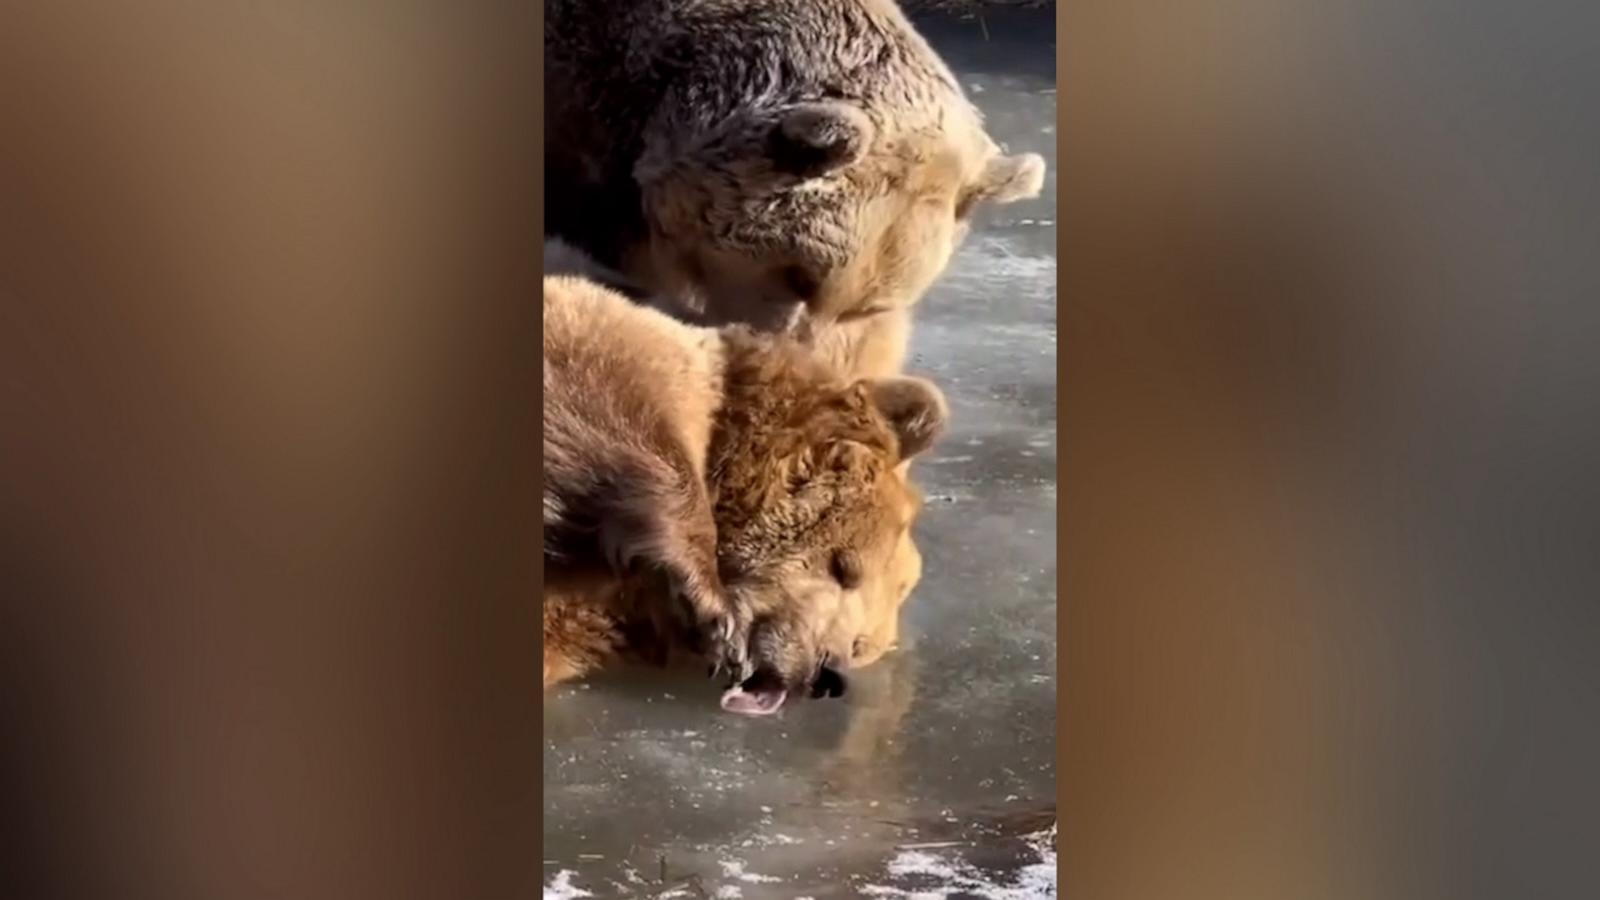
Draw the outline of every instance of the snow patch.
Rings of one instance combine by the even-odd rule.
[[[733,879],[747,883],[777,883],[782,881],[779,877],[747,872],[743,861],[730,859],[719,860],[719,864],[722,869],[724,878]]]
[[[902,850],[886,867],[887,883],[861,886],[860,893],[866,896],[897,898],[904,900],[943,900],[954,897],[971,897],[986,900],[1045,900],[1058,897],[1056,841],[1057,826],[1052,825],[1050,829],[1023,837],[1024,843],[1037,855],[1037,859],[1008,876],[986,873],[963,859],[919,850]]]
[[[596,896],[590,892],[572,884],[572,879],[576,876],[576,872],[564,869],[558,872],[552,881],[543,888],[543,900],[575,900],[579,898],[591,897]]]

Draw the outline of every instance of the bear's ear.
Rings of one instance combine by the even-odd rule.
[[[768,150],[774,167],[780,171],[805,178],[815,177],[852,164],[862,157],[871,141],[874,129],[866,115],[854,105],[836,101],[797,104],[784,112],[769,134]]]
[[[887,419],[899,438],[901,460],[909,459],[926,450],[941,433],[948,418],[948,408],[942,392],[931,382],[920,378],[902,376],[866,380],[866,385],[874,403]]]
[[[1043,158],[1039,154],[1030,153],[1011,156],[1000,155],[991,159],[976,183],[969,188],[958,207],[963,216],[976,204],[984,202],[1004,204],[1037,196],[1042,188],[1045,170]]]

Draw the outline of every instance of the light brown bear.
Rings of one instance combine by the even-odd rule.
[[[775,591],[768,595],[752,635],[752,657],[759,661],[746,678],[723,693],[722,706],[730,711],[760,716],[778,711],[790,690],[809,685],[811,697],[842,695],[846,685],[839,671],[869,666],[897,645],[901,609],[921,577],[921,557],[908,532],[892,542],[884,568],[874,577],[821,590]],[[619,578],[595,572],[558,574],[546,581],[543,602],[544,688],[626,663],[663,666],[700,660],[693,638],[662,619],[660,611],[665,598],[658,583],[636,576]],[[812,556],[811,548],[798,548],[796,558]],[[904,512],[914,517],[917,504],[912,501]],[[808,683],[808,667],[816,667]]]
[[[738,686],[723,697],[726,709],[747,713],[772,712],[794,691],[840,693],[844,683],[834,667],[869,663],[894,644],[899,609],[921,573],[910,529],[921,499],[905,476],[910,460],[929,447],[947,419],[944,398],[932,384],[909,376],[845,380],[792,339],[734,327],[715,329],[686,325],[588,280],[553,276],[544,285],[544,365],[545,683],[573,677],[620,656],[663,658],[676,649],[734,667]],[[748,656],[717,642],[748,641]],[[735,622],[732,636],[719,625]]]
[[[975,206],[1037,195],[1045,166],[1038,154],[1006,155],[996,145],[950,71],[889,0],[551,0],[545,5],[546,230],[630,279],[639,293],[682,319],[708,324],[745,323],[762,331],[791,331],[852,375],[898,373],[905,359],[911,308],[945,267]]]

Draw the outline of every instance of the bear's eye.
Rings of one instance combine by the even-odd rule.
[[[957,221],[961,221],[967,219],[971,214],[976,204],[977,196],[975,193],[967,193],[958,198],[957,202],[954,209],[954,215]]]
[[[880,315],[888,312],[893,308],[888,306],[879,306],[860,310],[855,310],[844,312],[838,315],[837,319],[842,322],[856,321]]]
[[[830,573],[843,589],[850,590],[859,587],[863,579],[863,563],[858,553],[850,548],[835,551],[830,560]]]
[[[853,659],[859,659],[867,654],[871,649],[871,643],[864,637],[858,637],[853,640],[851,653]]]
[[[820,280],[804,267],[797,265],[789,265],[782,268],[780,275],[782,281],[786,288],[799,298],[808,301],[814,298],[820,289]]]

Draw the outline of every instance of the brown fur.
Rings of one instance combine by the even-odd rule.
[[[808,666],[825,656],[846,668],[858,669],[873,663],[898,646],[901,610],[920,579],[922,559],[908,529],[896,536],[883,567],[873,571],[856,589],[835,592],[830,585],[819,591],[780,591],[767,595],[752,655],[801,684]],[[544,687],[548,687],[624,663],[658,666],[690,663],[701,658],[695,639],[663,620],[659,609],[666,601],[660,586],[636,577],[618,578],[588,573],[557,573],[554,579],[547,577],[543,601]]]
[[[544,486],[543,495],[544,553],[546,565],[624,574],[635,569],[663,574],[670,589],[679,596],[695,632],[709,637],[723,664],[740,665],[748,621],[724,594],[717,568],[716,537],[704,469],[718,393],[720,352],[714,335],[637,307],[600,285],[574,278],[546,278],[544,286]]]
[[[942,396],[929,383],[909,377],[845,381],[794,341],[737,328],[714,330],[679,325],[597,286],[572,279],[546,279],[547,355],[554,321],[558,344],[595,362],[547,356],[546,365],[600,372],[583,386],[589,404],[546,402],[546,430],[602,437],[589,423],[552,422],[550,418],[587,417],[614,403],[634,410],[634,431],[687,433],[680,445],[704,448],[697,462],[716,535],[716,569],[725,598],[751,624],[751,669],[768,671],[793,687],[809,686],[821,663],[864,665],[888,650],[896,638],[899,609],[920,575],[920,558],[911,539],[911,524],[921,499],[906,479],[907,462],[930,445],[946,418]],[[697,652],[692,634],[661,614],[661,584],[648,571],[629,576],[547,555],[545,607],[546,683],[574,677],[620,657],[668,658],[675,651]],[[579,447],[558,465],[570,473],[586,453],[611,454],[616,436],[609,433],[591,452]],[[595,402],[605,392],[631,395],[626,401]],[[637,367],[649,367],[652,381],[639,384]]]
[[[548,230],[634,280],[638,288],[676,316],[710,324],[743,323],[764,331],[792,331],[835,365],[855,375],[889,375],[903,364],[911,308],[946,265],[975,206],[1035,195],[1043,182],[1043,160],[1036,155],[1004,156],[949,71],[889,0],[551,0],[546,9]]]

